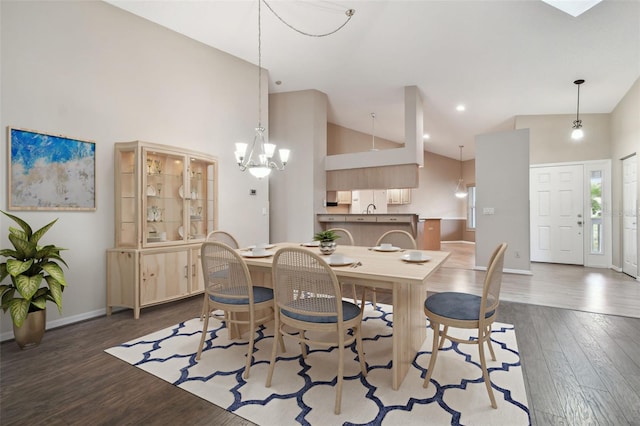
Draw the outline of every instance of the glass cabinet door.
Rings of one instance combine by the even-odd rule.
[[[151,149],[143,149],[143,192],[143,245],[148,246],[150,245],[183,241],[188,238],[188,230],[184,211],[189,195],[187,183],[184,178],[185,172],[185,156]]]
[[[116,177],[115,218],[116,228],[115,230],[117,247],[136,247],[138,243],[137,233],[138,227],[137,209],[138,203],[137,189],[136,151],[135,147],[127,147],[129,148],[116,150],[115,173]]]
[[[189,230],[188,239],[204,240],[209,231],[208,220],[210,213],[208,208],[209,192],[209,167],[212,162],[192,157],[190,157],[188,173],[189,175],[189,185],[190,193],[188,207],[189,205]]]

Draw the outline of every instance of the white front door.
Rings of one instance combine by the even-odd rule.
[[[637,262],[638,258],[637,251],[637,186],[637,158],[635,155],[623,160],[623,272],[636,278],[638,274],[638,267]]]
[[[531,261],[582,265],[584,261],[584,224],[583,182],[584,176],[583,165],[563,165],[559,166],[532,167],[530,172],[531,232]]]

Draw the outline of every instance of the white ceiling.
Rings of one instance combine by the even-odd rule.
[[[294,1],[272,0],[268,3],[289,24],[307,33],[330,32],[346,20],[345,11],[351,7],[357,11],[345,28],[330,36],[321,38],[304,36],[286,26],[262,3],[262,65],[270,71],[270,93],[316,89],[329,95],[329,122],[368,133],[372,130],[371,112],[376,112],[375,136],[400,142],[404,140],[404,86],[418,85],[424,100],[424,129],[432,137],[425,141],[425,150],[458,159],[460,145],[464,145],[463,159],[474,158],[474,135],[508,128],[509,120],[518,115],[557,114],[576,114],[577,89],[573,80],[585,78],[580,95],[580,113],[610,113],[640,75],[640,0],[605,0],[575,18],[539,0],[407,1],[392,0],[328,1]],[[114,5],[252,63],[258,64],[257,20],[258,1],[108,0]],[[461,113],[454,110],[458,103],[466,104],[466,111]],[[567,120],[567,137],[570,132],[571,120]],[[588,132],[588,120],[583,120],[584,130]]]

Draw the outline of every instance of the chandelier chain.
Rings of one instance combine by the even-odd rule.
[[[355,13],[355,9],[349,9],[344,13],[347,17],[346,21],[334,30],[327,33],[317,34],[308,33],[296,28],[292,25],[285,21],[269,4],[266,0],[259,0],[265,3],[268,8],[281,22],[293,30],[303,35],[310,37],[325,37],[333,34],[337,32],[343,28],[351,19]]]
[[[262,127],[261,120],[262,113],[261,98],[262,77],[261,54],[261,3],[259,0],[258,11],[258,127],[260,128]]]

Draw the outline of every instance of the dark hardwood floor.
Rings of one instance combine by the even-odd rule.
[[[93,424],[116,425],[245,425],[251,423],[243,419],[106,354],[104,349],[199,315],[203,298],[199,296],[170,304],[144,309],[139,320],[134,320],[130,310],[48,331],[39,347],[21,351],[13,341],[4,342],[0,347],[0,425],[86,425]],[[502,301],[497,321],[515,324],[533,425],[640,425],[640,319]],[[389,304],[388,295],[380,293],[378,301]]]

